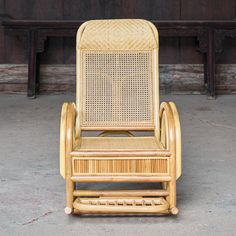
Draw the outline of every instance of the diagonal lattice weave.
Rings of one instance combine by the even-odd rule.
[[[126,19],[120,20],[93,20],[88,22],[82,36],[80,44],[78,45],[79,49],[84,50],[151,50],[158,47],[158,43],[153,31],[148,21],[138,19],[134,20]]]

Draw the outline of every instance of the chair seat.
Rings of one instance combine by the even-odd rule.
[[[90,152],[92,151],[97,152],[101,151],[103,152],[116,151],[120,152],[125,151],[123,152],[134,151],[154,151],[163,150],[162,144],[158,142],[155,137],[82,137],[81,140],[80,146],[75,148],[77,152],[78,151],[85,152]]]

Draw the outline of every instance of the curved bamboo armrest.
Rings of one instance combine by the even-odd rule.
[[[164,148],[168,149],[176,159],[176,179],[177,179],[181,176],[182,168],[182,161],[181,140],[181,130],[178,112],[176,106],[173,102],[162,102],[160,108],[160,141]]]
[[[64,103],[62,107],[61,114],[60,133],[60,173],[63,178],[67,177],[66,176],[66,158],[71,151],[75,142],[75,128],[76,112],[76,108],[75,103]]]

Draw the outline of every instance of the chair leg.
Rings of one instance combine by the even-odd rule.
[[[71,214],[73,211],[73,201],[74,199],[73,194],[74,188],[74,184],[69,178],[67,179],[66,180],[66,204],[65,213],[67,214]]]
[[[169,193],[169,197],[168,195],[167,200],[169,202],[169,206],[170,212],[171,214],[176,215],[178,214],[178,208],[176,206],[176,160],[175,158],[171,158],[170,161],[170,167],[171,179],[168,183],[167,181],[167,186],[166,186]]]
[[[176,181],[175,179],[170,181],[167,184],[167,189],[169,193],[169,197],[168,195],[167,200],[169,203],[170,213],[174,215],[177,215],[178,213],[179,212],[177,207],[176,206]]]

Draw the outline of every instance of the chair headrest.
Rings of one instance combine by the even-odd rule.
[[[94,50],[152,50],[158,47],[158,34],[156,29],[154,25],[150,22],[145,20],[139,19],[118,19],[114,20],[92,20],[85,23],[85,26],[80,39],[77,38],[77,49]]]

